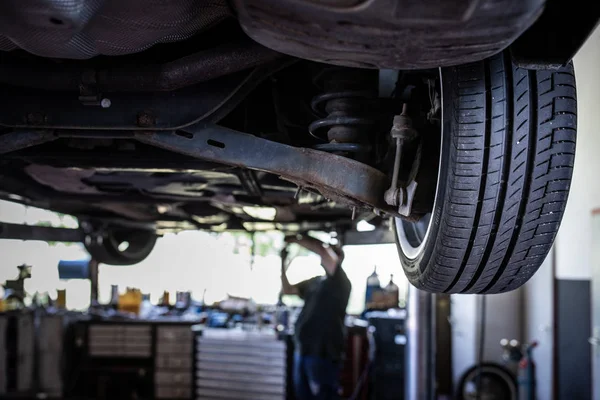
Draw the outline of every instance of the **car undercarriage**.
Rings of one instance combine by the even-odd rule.
[[[533,38],[566,3],[562,1],[469,1],[460,6],[444,0],[434,7],[427,2],[351,1],[187,1],[173,2],[49,0],[2,4],[0,16],[0,198],[76,216],[88,228],[87,248],[101,262],[126,265],[146,256],[158,235],[188,229],[304,232],[310,230],[349,231],[361,220],[396,229],[401,258],[412,283],[430,291],[493,292],[515,289],[534,272],[551,244],[564,207],[574,152],[575,109],[574,80],[569,60],[599,19],[592,12],[573,34],[573,42],[533,58]],[[542,175],[546,202],[538,207],[541,212],[556,213],[558,219],[537,224],[527,248],[525,266],[504,279],[526,224]],[[428,274],[441,257],[454,260],[453,275],[437,285]],[[555,122],[568,138],[545,135],[542,124]],[[466,220],[465,225],[449,222],[447,234],[437,231],[448,217]],[[549,137],[551,158],[545,162],[538,151]],[[557,182],[567,182],[564,197],[552,197]],[[465,230],[464,239],[447,237],[450,231]],[[130,242],[129,254],[116,250],[122,241]],[[549,170],[540,176],[535,171],[546,162]],[[553,106],[546,118],[546,96]],[[419,271],[411,278],[413,263]],[[445,250],[434,246],[451,243]]]

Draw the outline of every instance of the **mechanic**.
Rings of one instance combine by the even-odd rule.
[[[293,285],[289,283],[286,273],[287,257],[287,246],[281,251],[282,269],[281,274],[283,294],[298,295],[305,303],[295,325],[295,351],[293,379],[297,400],[321,399],[325,400],[338,398],[338,380],[344,343],[345,315],[351,289],[351,284],[341,266],[344,256],[343,250],[337,246],[330,246],[310,236],[299,235],[285,238],[286,244],[295,243],[319,255],[326,274]]]

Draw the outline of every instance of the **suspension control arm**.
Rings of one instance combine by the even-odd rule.
[[[316,150],[295,147],[271,141],[212,124],[199,124],[180,131],[160,132],[140,132],[135,134],[135,138],[143,143],[203,160],[275,174],[286,180],[296,183],[301,188],[318,191],[327,198],[353,207],[374,209],[390,215],[398,216],[398,209],[384,202],[384,194],[390,183],[386,174],[367,165],[348,158]]]

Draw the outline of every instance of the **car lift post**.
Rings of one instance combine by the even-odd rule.
[[[91,288],[90,295],[90,305],[98,305],[98,283],[99,263],[93,258],[89,260],[89,270],[90,288]]]
[[[405,399],[410,400],[433,400],[435,392],[435,331],[435,296],[431,293],[420,290],[409,284],[407,304],[408,309],[406,322],[407,338],[405,385]]]

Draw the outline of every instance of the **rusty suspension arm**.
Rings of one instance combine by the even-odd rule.
[[[316,190],[327,198],[354,207],[379,210],[387,214],[398,216],[398,211],[384,202],[384,193],[389,186],[388,176],[382,172],[367,165],[348,158],[316,150],[295,147],[271,141],[212,124],[200,124],[181,131],[169,132],[136,133],[134,137],[140,142],[199,159],[234,166],[272,173],[297,184],[301,188]]]

